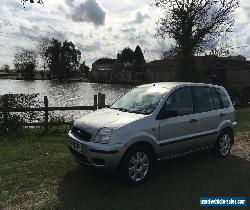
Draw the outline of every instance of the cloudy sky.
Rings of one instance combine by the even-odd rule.
[[[118,51],[128,46],[135,48],[137,44],[140,45],[145,54],[146,61],[160,58],[161,52],[168,49],[171,44],[171,40],[157,40],[154,36],[156,32],[156,21],[161,16],[161,12],[152,6],[153,0],[120,0],[116,1],[106,0],[44,0],[44,6],[34,4],[27,7],[25,11],[20,0],[1,0],[0,9],[0,66],[4,64],[12,64],[14,55],[16,50],[24,48],[29,49],[37,49],[38,42],[44,37],[53,38],[72,41],[82,53],[82,59],[86,61],[89,66],[96,58],[107,57],[115,58]],[[235,31],[230,36],[231,42],[234,48],[234,54],[240,54],[245,56],[250,59],[250,19],[250,0],[241,0],[241,5],[236,14],[236,26]]]

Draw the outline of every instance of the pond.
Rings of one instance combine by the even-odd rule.
[[[39,80],[33,81],[11,80],[0,80],[0,95],[9,94],[19,94],[23,93],[26,94],[39,93],[39,98],[43,99],[44,96],[47,96],[49,101],[49,106],[68,106],[93,105],[94,101],[94,94],[97,94],[99,92],[106,94],[106,105],[112,104],[116,100],[122,95],[133,87],[132,85],[103,84],[92,83],[78,82],[62,82],[45,80],[43,81]],[[65,112],[60,112],[60,115],[69,118],[77,118],[81,112],[81,114],[86,114],[88,111],[78,111],[76,112],[69,111]]]

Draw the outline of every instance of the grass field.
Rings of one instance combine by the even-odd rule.
[[[250,196],[250,161],[249,157],[250,133],[250,108],[242,108],[237,111],[237,116],[239,123],[239,131],[237,135],[235,147],[232,154],[228,159],[224,160],[217,159],[208,151],[160,163],[156,168],[152,176],[147,182],[140,186],[129,186],[120,180],[118,175],[113,173],[96,171],[85,167],[80,167],[73,159],[67,150],[66,139],[66,135],[32,135],[28,137],[22,137],[0,141],[0,209],[109,209],[107,210],[116,209],[122,210],[135,209],[152,209],[189,210],[200,209],[199,204],[199,197],[204,196]]]

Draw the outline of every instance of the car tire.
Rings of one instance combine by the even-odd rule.
[[[142,184],[148,177],[150,175],[153,168],[153,156],[151,150],[147,147],[143,145],[136,145],[128,150],[125,154],[121,161],[120,170],[122,174],[122,175],[127,182],[127,183],[135,185]]]
[[[216,156],[218,156],[220,158],[225,158],[229,156],[230,154],[231,149],[233,141],[234,141],[234,136],[232,132],[228,129],[225,130],[224,129],[218,137],[216,144],[214,146],[213,150]]]

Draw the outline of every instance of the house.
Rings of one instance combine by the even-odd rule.
[[[227,59],[231,60],[236,61],[246,62],[246,58],[243,56],[239,55],[237,56],[230,56],[225,59]]]
[[[115,67],[115,63],[116,59],[106,58],[101,58],[97,60],[92,64],[91,76],[91,80],[98,82],[109,82],[113,80],[113,74]]]
[[[173,81],[176,79],[177,63],[175,59],[164,59],[160,60],[157,60],[150,62],[145,65],[145,78],[147,82],[158,82],[169,81]]]
[[[214,55],[207,55],[205,56],[199,56],[195,57],[195,64],[198,71],[200,75],[200,82],[216,84],[221,85],[227,88],[233,98],[247,96],[250,100],[250,62],[246,60],[243,56],[227,57],[222,58]],[[146,64],[145,78],[147,83],[153,82],[170,81],[176,81],[177,79],[178,63],[177,59],[163,59],[161,60],[156,60]]]
[[[152,61],[148,63],[138,63],[138,60],[134,59],[130,61],[124,62],[118,59],[102,58],[93,63],[92,68],[92,75],[93,81],[111,83],[147,83],[169,81],[178,81],[177,73],[179,64],[177,58],[164,59]],[[238,95],[246,90],[250,90],[250,62],[246,60],[243,56],[218,57],[214,55],[207,55],[203,56],[197,56],[194,58],[197,71],[200,75],[200,82],[216,84],[224,86],[232,93],[237,93]]]
[[[124,62],[119,61],[118,59],[102,58],[95,61],[92,65],[91,76],[91,80],[97,82],[118,83],[135,83],[144,81],[145,77],[145,68],[143,64],[138,65],[137,60],[135,59],[130,61]]]

